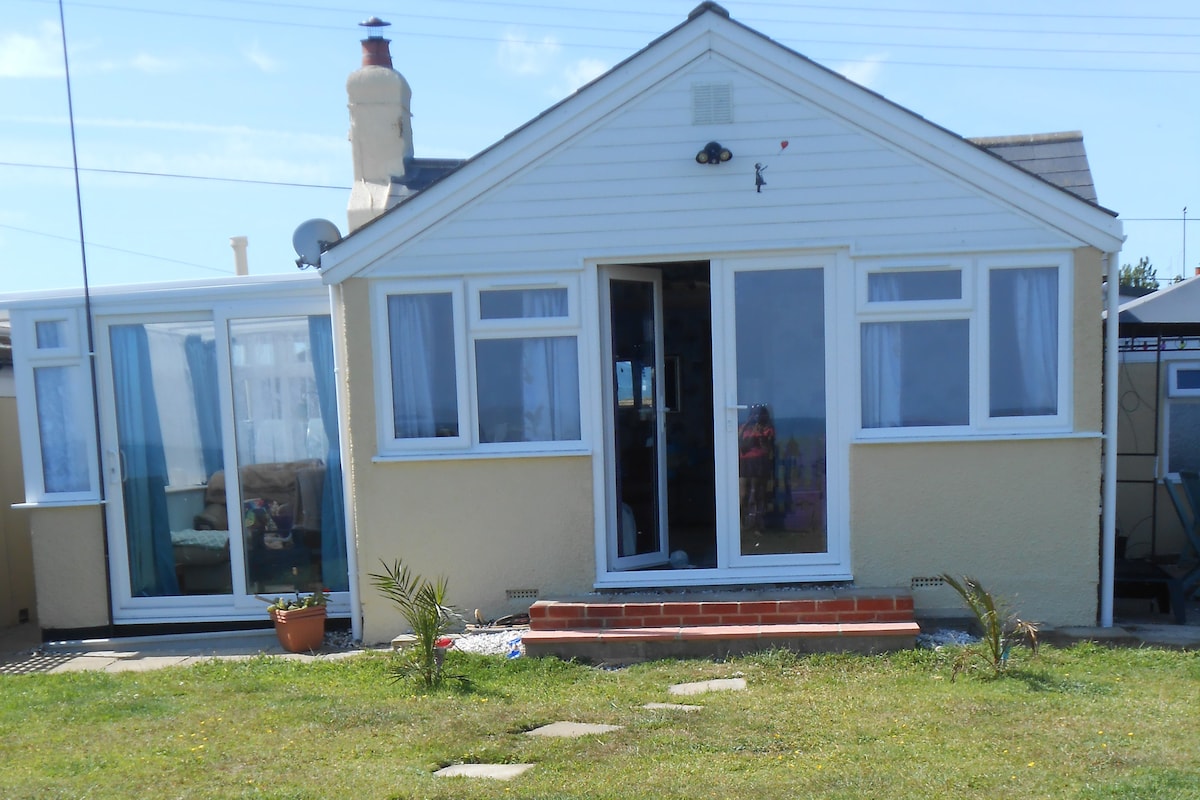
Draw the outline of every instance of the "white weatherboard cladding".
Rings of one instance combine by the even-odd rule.
[[[585,257],[610,254],[663,254],[847,246],[860,253],[1072,247],[1079,243],[927,162],[888,144],[774,83],[716,56],[698,59],[504,182],[424,231],[369,269],[376,276],[406,272],[455,272],[519,267],[533,269],[576,265]],[[692,84],[726,80],[733,85],[734,124],[692,125]],[[696,164],[694,154],[711,139],[733,151],[733,161],[716,166]],[[766,163],[764,191],[755,193],[754,162]]]

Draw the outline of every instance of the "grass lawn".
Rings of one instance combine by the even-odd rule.
[[[1079,647],[1018,653],[1008,675],[997,680],[975,672],[950,681],[953,654],[922,651],[870,657],[767,654],[724,662],[670,661],[607,671],[548,659],[509,660],[450,652],[448,670],[470,675],[472,686],[424,692],[411,683],[390,683],[388,656],[371,653],[339,662],[303,663],[265,657],[138,673],[7,676],[0,679],[0,797],[7,798],[626,798],[914,798],[949,797],[1194,799],[1200,796],[1200,652]],[[749,689],[683,699],[705,707],[694,713],[643,710],[646,702],[669,702],[672,683],[744,675]],[[536,768],[511,781],[433,777],[435,768],[462,762],[534,763]],[[524,731],[557,720],[618,724],[624,729],[578,740],[523,736]]]

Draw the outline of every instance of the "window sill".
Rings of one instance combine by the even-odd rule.
[[[588,446],[568,449],[556,450],[501,450],[491,451],[467,450],[456,452],[435,452],[425,451],[409,453],[399,453],[379,454],[372,457],[372,463],[395,463],[418,462],[487,460],[529,458],[586,457],[592,456],[592,450]]]
[[[56,508],[99,507],[104,505],[104,501],[98,498],[92,498],[88,499],[82,499],[62,501],[48,500],[42,500],[28,501],[11,505],[11,508],[18,510]]]
[[[857,445],[927,443],[940,443],[994,441],[1063,440],[1083,440],[1103,438],[1103,433],[1098,431],[1067,432],[1059,431],[1024,431],[1020,432],[989,432],[925,434],[911,433],[883,436],[864,436],[860,433],[852,440],[852,444]]]

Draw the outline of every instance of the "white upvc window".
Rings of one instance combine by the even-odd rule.
[[[1179,361],[1168,363],[1168,380],[1166,388],[1165,410],[1162,427],[1164,472],[1174,474],[1182,470],[1200,471],[1200,361]]]
[[[442,281],[386,281],[375,285],[372,298],[377,329],[388,345],[376,348],[380,454],[386,456],[472,452],[482,454],[557,452],[581,449],[583,440],[580,394],[578,283],[573,277],[482,279]]]
[[[98,499],[98,473],[90,369],[87,359],[85,329],[81,311],[75,307],[15,312],[13,316],[14,359],[27,501],[33,503],[64,503],[91,502]]]
[[[860,369],[860,432],[865,438],[959,435],[1040,431],[1069,428],[1071,287],[1068,255],[1053,254],[903,263],[860,262],[857,283]]]

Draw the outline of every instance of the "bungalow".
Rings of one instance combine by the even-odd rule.
[[[495,616],[528,610],[532,601],[608,592],[750,591],[783,586],[849,586],[905,593],[921,615],[959,614],[959,602],[937,575],[969,572],[1048,625],[1091,624],[1109,614],[1098,551],[1104,435],[1100,290],[1123,240],[1116,215],[1097,205],[1078,134],[966,141],[733,20],[720,5],[704,2],[679,26],[464,164],[414,158],[408,87],[378,34],[364,40],[364,65],[348,79],[356,181],[349,208],[351,234],[323,252],[316,275],[134,290],[98,298],[91,314],[58,296],[10,303],[42,625],[54,629],[262,619],[255,594],[325,583],[364,640],[384,640],[400,630],[400,617],[371,589],[368,574],[399,556],[424,575],[447,574],[454,603]],[[95,336],[98,413],[92,414],[86,351]]]

